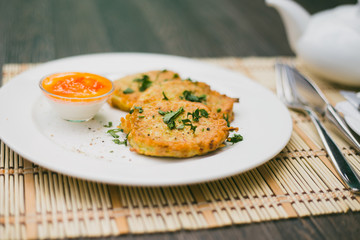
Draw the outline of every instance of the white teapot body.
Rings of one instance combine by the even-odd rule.
[[[288,38],[292,49],[304,62],[309,69],[314,73],[327,80],[341,84],[353,86],[360,86],[360,3],[356,5],[345,5],[310,16],[306,11],[295,2],[288,0],[267,0],[268,4],[275,7],[279,12],[284,22]]]

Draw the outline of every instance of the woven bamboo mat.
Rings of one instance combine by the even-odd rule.
[[[341,213],[360,210],[360,198],[353,195],[343,185],[327,157],[320,140],[309,118],[297,112],[291,112],[294,124],[294,130],[290,141],[283,151],[266,164],[245,173],[224,179],[195,185],[170,187],[136,187],[108,185],[77,179],[52,172],[35,165],[23,158],[1,143],[0,154],[0,238],[62,238],[100,236],[111,236],[132,233],[147,233],[173,231],[184,229],[198,229],[219,227],[228,225],[248,223],[325,214]],[[201,60],[241,72],[275,92],[274,58],[217,58]],[[332,128],[332,133],[344,154],[356,170],[360,172],[360,155],[345,140],[336,135],[336,131]],[[35,66],[35,64],[8,64],[3,67],[3,83],[7,82],[14,76],[27,69]],[[342,99],[335,87],[319,80],[312,76],[333,104]],[[291,58],[283,59],[295,64],[301,71],[309,75],[298,61]],[[325,125],[330,125],[324,120]]]

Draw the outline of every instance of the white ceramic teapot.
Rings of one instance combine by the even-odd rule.
[[[304,9],[292,0],[265,0],[268,5],[277,9],[284,23],[289,42],[292,49],[304,62],[311,71],[325,79],[341,84],[353,86],[360,86],[360,0],[354,5],[343,5],[330,10],[323,11],[312,16]]]

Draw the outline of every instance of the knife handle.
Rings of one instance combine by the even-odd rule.
[[[329,134],[328,133],[316,115],[311,109],[306,109],[317,130],[319,134],[327,152],[331,160],[337,171],[343,180],[351,189],[355,193],[360,194],[360,178],[348,162]]]
[[[338,113],[335,108],[331,107],[333,106],[329,104],[327,104],[326,109],[326,114],[327,118],[331,120],[332,123],[336,125],[346,138],[351,141],[358,151],[360,151],[360,144],[343,119]]]

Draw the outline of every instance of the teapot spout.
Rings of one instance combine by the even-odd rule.
[[[279,13],[284,23],[287,36],[291,49],[297,54],[297,48],[296,46],[299,39],[302,35],[306,28],[310,19],[310,14],[303,8],[295,2],[291,0],[265,0],[267,5],[275,8]]]

